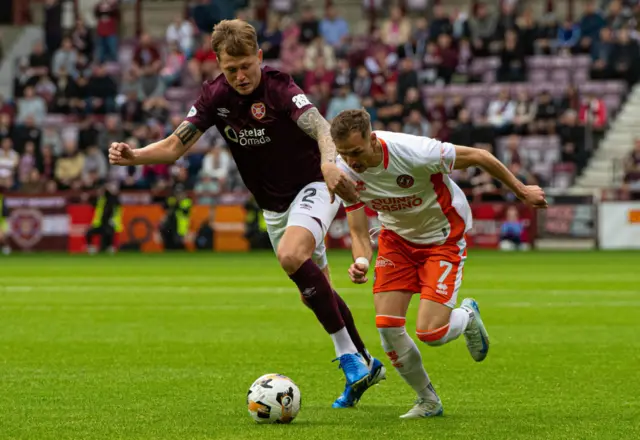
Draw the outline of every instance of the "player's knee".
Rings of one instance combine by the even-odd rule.
[[[284,246],[280,246],[277,251],[277,257],[280,264],[283,269],[287,274],[291,274],[295,273],[306,260],[305,256],[295,248]]]
[[[448,332],[449,328],[449,323],[441,327],[428,329],[424,330],[418,329],[416,331],[416,335],[418,339],[430,346],[439,346],[444,344],[446,340],[446,336]]]

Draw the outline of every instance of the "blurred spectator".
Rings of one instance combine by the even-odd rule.
[[[104,153],[101,152],[97,146],[93,145],[87,149],[82,173],[82,178],[86,188],[94,188],[106,181],[108,170],[108,163]]]
[[[411,23],[403,14],[402,9],[398,6],[392,6],[389,19],[385,20],[382,25],[381,32],[382,41],[387,45],[394,49],[404,45],[410,41],[411,35]]]
[[[415,136],[419,136],[428,137],[430,133],[430,127],[428,122],[418,110],[411,110],[402,131],[405,133],[410,134]]]
[[[13,143],[11,139],[7,137],[2,140],[0,144],[0,188],[4,188],[11,189],[14,184],[14,176],[19,163],[19,155],[13,148]]]
[[[438,4],[433,6],[433,19],[430,26],[429,31],[429,40],[435,43],[441,34],[453,35],[453,30],[452,23],[450,18],[447,14],[444,8],[441,4]],[[460,32],[462,35],[465,32]]]
[[[538,33],[535,44],[537,54],[544,55],[549,55],[553,52],[554,44],[558,35],[558,26],[556,17],[551,12],[541,17],[538,28]]]
[[[497,73],[497,78],[499,82],[522,82],[526,80],[526,70],[525,51],[518,39],[517,32],[510,30],[505,33],[505,40],[500,59],[500,66]]]
[[[280,57],[281,47],[283,39],[282,33],[280,29],[280,17],[272,13],[268,18],[267,22],[258,33],[258,43],[263,52],[263,57],[266,59],[277,59]]]
[[[490,102],[487,112],[487,118],[489,123],[501,134],[506,134],[511,131],[515,116],[516,105],[510,98],[508,90],[505,89],[500,92],[497,98]]]
[[[16,150],[22,152],[27,142],[31,141],[37,146],[41,145],[42,131],[41,127],[31,115],[24,119],[24,124],[14,126],[13,138]]]
[[[577,172],[580,173],[588,160],[587,152],[585,150],[585,132],[584,127],[578,124],[578,116],[576,111],[572,110],[568,110],[563,113],[558,125],[557,133],[560,138],[562,148],[561,155],[561,161],[565,163],[572,163],[576,164]]]
[[[194,57],[189,61],[188,68],[191,77],[198,83],[210,78],[214,77],[218,69],[218,65],[216,55],[213,51],[209,33],[202,36],[200,49],[196,50]]]
[[[104,66],[99,64],[94,67],[93,75],[88,82],[87,89],[88,99],[87,104],[90,113],[99,114],[103,114],[112,113],[116,111],[115,99],[118,92],[118,88],[115,79],[108,75]]]
[[[629,191],[640,192],[640,139],[636,137],[634,148],[625,161],[624,166],[625,175],[624,178],[623,190],[628,193]]]
[[[343,18],[339,17],[336,7],[331,5],[326,8],[326,13],[325,18],[322,19],[319,25],[319,32],[328,45],[338,48],[345,42],[346,38],[349,34],[349,27],[347,22]]]
[[[317,66],[313,69],[308,70],[306,76],[304,90],[316,95],[323,97],[328,97],[330,94],[332,85],[333,85],[335,76],[333,71],[327,68],[327,62],[321,57],[316,58]]]
[[[580,106],[579,118],[580,122],[598,130],[603,130],[607,124],[607,115],[606,106],[603,100],[593,94],[589,94]]]
[[[592,46],[591,55],[594,61],[592,65],[590,74],[592,79],[605,79],[611,76],[611,55],[614,47],[613,34],[610,28],[604,27],[600,32],[600,36],[599,40],[594,42]]]
[[[30,174],[21,176],[20,185],[19,189],[21,193],[32,194],[42,194],[45,190],[45,182],[42,178],[38,169],[35,168],[30,171]]]
[[[361,65],[356,68],[356,75],[353,81],[353,89],[356,94],[361,97],[370,96],[370,92],[372,87],[372,79],[366,67]]]
[[[27,87],[25,90],[24,97],[18,100],[18,110],[16,120],[16,124],[23,124],[29,117],[33,118],[36,124],[41,125],[47,112],[47,107],[43,98],[36,95],[33,87]]]
[[[86,27],[85,22],[81,19],[77,19],[75,27],[71,34],[71,37],[74,47],[79,51],[77,52],[92,61],[95,47],[93,39],[93,33]]]
[[[300,31],[299,42],[304,45],[308,45],[320,35],[319,22],[315,14],[314,8],[310,3],[302,7],[300,22]]]
[[[56,161],[55,178],[61,189],[79,189],[86,156],[77,149],[76,141],[69,140],[64,143],[64,151],[60,158]]]
[[[333,48],[324,41],[323,37],[317,37],[307,48],[305,54],[305,67],[309,72],[319,67],[319,60],[322,60],[324,69],[329,70],[333,70],[336,66],[336,57]]]
[[[124,133],[123,128],[120,124],[119,118],[114,115],[107,115],[105,119],[105,125],[103,130],[101,130],[98,136],[97,143],[101,151],[107,152],[111,143],[116,142],[121,142],[124,137]]]
[[[326,119],[330,121],[338,115],[341,111],[353,109],[358,109],[362,106],[357,95],[352,92],[349,84],[346,84],[339,88],[337,94],[330,101],[326,114]]]
[[[62,22],[62,5],[60,0],[44,0],[44,30],[47,50],[50,54],[58,49],[63,35]]]
[[[384,124],[387,125],[394,122],[402,123],[403,107],[402,103],[399,103],[397,97],[397,84],[394,82],[385,83],[385,94],[380,96],[380,98],[376,99],[377,115],[378,120]]]
[[[116,62],[118,59],[118,32],[120,17],[120,12],[118,0],[99,0],[96,5],[94,10],[94,14],[97,21],[96,33],[97,37],[97,52],[98,61],[102,63],[107,62]]]
[[[77,140],[78,148],[82,151],[84,151],[91,146],[98,145],[99,132],[94,122],[94,118],[90,115],[89,115],[80,120],[78,128],[78,135]]]
[[[162,79],[167,87],[177,86],[180,85],[180,81],[186,62],[186,57],[181,51],[180,47],[174,42],[169,44],[168,53],[163,67],[160,72]]]
[[[78,55],[76,50],[70,37],[65,37],[62,41],[62,45],[54,54],[52,62],[52,74],[57,77],[62,69],[73,77],[77,76]]]
[[[562,27],[558,29],[558,33],[556,45],[560,53],[566,54],[571,53],[573,48],[577,45],[580,40],[580,28],[578,24],[574,24],[572,21],[567,19],[564,22]]]
[[[63,148],[63,144],[58,127],[52,126],[46,126],[43,130],[41,140],[41,145],[48,145],[53,151],[54,155],[58,155],[62,154]]]
[[[625,80],[630,88],[637,82],[640,70],[640,58],[638,55],[640,52],[640,47],[637,42],[630,39],[629,31],[626,27],[617,31],[617,41],[614,45],[610,55],[610,67],[612,75],[617,79]]]
[[[454,73],[458,64],[458,52],[454,46],[453,48],[451,37],[447,34],[442,34],[438,36],[437,45],[435,56],[435,59],[437,67],[437,76],[444,81],[445,84],[450,84]]]
[[[72,105],[73,99],[77,96],[78,92],[76,83],[73,77],[71,77],[64,67],[62,67],[55,78],[55,83],[56,88],[50,108],[55,113],[62,113],[67,114],[72,113],[74,109]]]
[[[524,223],[520,220],[518,211],[515,206],[512,206],[507,209],[505,221],[502,223],[500,231],[500,250],[525,250],[527,247],[523,247],[522,238],[524,230]]]
[[[208,177],[212,183],[216,185],[216,193],[225,189],[227,184],[232,159],[229,151],[220,144],[217,144],[205,155],[200,173],[201,178]]]
[[[47,181],[51,181],[55,178],[55,174],[57,162],[57,159],[50,145],[44,144],[41,149],[41,155],[40,159],[37,164],[38,170],[43,180]]]
[[[11,121],[11,116],[5,113],[0,115],[0,141],[5,138],[11,138],[14,133],[14,128]]]
[[[533,133],[535,130],[533,126],[537,111],[537,107],[535,102],[531,101],[527,91],[523,91],[518,92],[518,97],[515,103],[515,110],[513,122],[515,133],[524,135]]]
[[[537,132],[544,134],[552,133],[554,131],[558,114],[558,109],[554,102],[549,92],[545,90],[538,97],[536,105],[537,109],[535,123]]]
[[[404,58],[400,63],[400,71],[398,75],[398,97],[398,101],[403,102],[405,99],[408,90],[412,88],[418,88],[418,75],[414,68],[413,60],[409,58]]]
[[[518,37],[526,56],[532,56],[535,52],[535,42],[539,32],[538,26],[534,18],[531,7],[527,7],[517,19],[516,24],[518,31]]]
[[[36,168],[36,147],[34,142],[30,141],[25,144],[23,152],[20,157],[17,171],[19,176],[23,176],[28,177],[31,173],[32,170]]]
[[[584,4],[584,11],[579,23],[581,39],[586,40],[589,45],[590,46],[599,39],[601,30],[606,24],[604,17],[596,8],[596,1],[591,0]]]
[[[577,112],[580,107],[580,98],[576,86],[570,85],[560,99],[559,105],[558,106],[560,111],[563,112],[567,110],[573,110]]]
[[[496,32],[497,22],[497,16],[493,13],[489,11],[487,4],[480,2],[477,6],[475,14],[468,20],[469,28],[473,51],[475,56],[488,56],[490,53],[490,46]]]
[[[185,19],[181,15],[177,15],[167,29],[165,38],[167,43],[171,46],[173,44],[177,45],[180,51],[188,58],[190,58],[194,51],[195,41],[195,31],[194,27],[190,21]]]
[[[354,79],[355,75],[355,71],[351,68],[347,59],[341,58],[337,60],[337,66],[335,71],[334,82],[331,89],[337,90],[344,86],[347,86],[351,92],[352,87],[352,83]]]
[[[427,117],[427,111],[419,91],[418,88],[411,88],[407,90],[406,95],[403,102],[403,117],[407,117],[411,110],[418,110],[422,116]]]
[[[417,63],[421,62],[425,54],[427,41],[428,41],[429,35],[428,23],[425,17],[419,17],[416,21],[409,40],[405,43],[398,46],[397,53],[399,58],[410,58]]]

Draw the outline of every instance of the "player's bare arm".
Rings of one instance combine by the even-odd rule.
[[[354,263],[350,267],[348,272],[352,282],[359,284],[368,282],[366,276],[373,253],[369,231],[368,219],[364,209],[359,209],[347,213],[348,222],[352,243],[352,254],[354,259]]]
[[[133,149],[125,143],[112,143],[109,150],[109,162],[114,165],[128,166],[133,165],[162,164],[169,164],[173,163],[188,151],[198,140],[203,134],[191,123],[184,120],[171,135],[164,139],[139,149]]]
[[[539,186],[531,185],[526,185],[521,182],[492,154],[485,150],[455,145],[456,157],[454,169],[465,169],[472,166],[477,166],[483,169],[493,177],[499,180],[503,183],[521,200],[525,203],[535,208],[547,208],[547,203],[544,192]]]
[[[342,199],[350,203],[355,203],[358,199],[358,194],[355,188],[355,183],[342,171],[336,166],[336,146],[332,139],[330,131],[330,125],[320,113],[317,108],[313,107],[303,113],[296,122],[298,126],[309,136],[317,141],[321,155],[321,166],[324,177],[331,195],[332,203],[334,199],[334,194],[338,194]]]

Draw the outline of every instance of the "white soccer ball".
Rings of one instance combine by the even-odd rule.
[[[289,378],[283,375],[277,374],[266,374],[257,379],[251,386],[247,395],[247,403],[249,413],[254,420],[259,423],[280,423],[287,424],[294,420],[300,410],[301,402],[301,396],[300,391],[296,384]]]

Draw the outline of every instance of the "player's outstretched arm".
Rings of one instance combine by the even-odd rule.
[[[324,177],[331,195],[332,203],[334,199],[334,194],[338,194],[342,199],[350,203],[354,203],[358,201],[358,194],[355,188],[355,183],[343,172],[337,167],[336,162],[337,153],[335,144],[331,136],[329,123],[320,113],[317,108],[312,107],[307,110],[298,118],[296,122],[299,128],[318,142],[318,146],[321,154],[321,166]]]
[[[368,219],[364,209],[358,209],[347,213],[348,222],[352,243],[352,254],[355,262],[349,267],[349,274],[352,282],[359,284],[366,283],[367,279],[366,275],[368,271],[373,252],[368,227]]]
[[[456,156],[454,166],[455,169],[465,169],[471,166],[477,166],[483,169],[493,177],[499,180],[503,183],[521,200],[525,203],[535,208],[547,208],[547,203],[544,192],[539,186],[531,185],[525,185],[512,173],[492,154],[485,150],[455,145]]]
[[[135,165],[160,164],[169,164],[173,163],[184,154],[194,144],[198,141],[202,134],[192,123],[184,120],[171,135],[164,139],[139,149],[133,149],[125,143],[114,143],[110,146],[109,153],[109,160],[111,164],[124,166]]]

